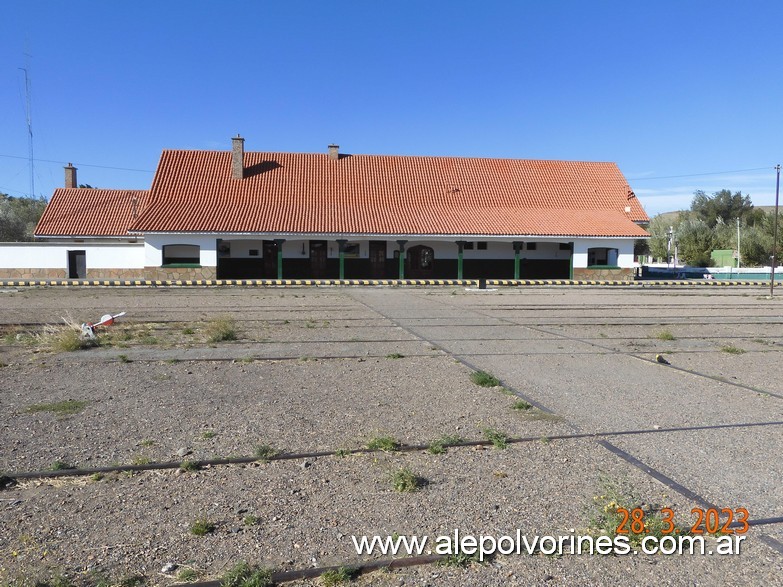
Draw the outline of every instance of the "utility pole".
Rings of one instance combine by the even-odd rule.
[[[30,55],[25,53],[27,60],[26,67],[22,68],[17,68],[24,72],[25,82],[26,108],[26,119],[28,132],[29,150],[30,182],[30,197],[35,197],[34,178],[35,177],[34,170],[33,132],[32,127],[31,98],[31,85],[29,75],[29,61]]]
[[[737,223],[737,268],[739,269],[741,264],[740,241],[740,219],[739,217],[736,219]]]
[[[779,164],[775,166],[776,172],[776,186],[775,209],[773,236],[772,257],[771,277],[770,284],[770,296],[774,296],[775,269],[776,263],[776,256],[777,250],[776,250],[778,230],[779,191],[780,175],[781,165]]]

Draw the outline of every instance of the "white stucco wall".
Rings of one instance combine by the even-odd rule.
[[[622,268],[634,268],[634,239],[579,239],[575,240],[573,266],[576,268],[586,268],[588,259],[588,249],[593,248],[604,248],[617,249],[618,253],[616,265]]]
[[[230,254],[231,258],[257,258],[263,256],[263,241],[256,239],[243,239],[239,240],[235,239],[226,239],[230,241]],[[249,255],[251,250],[255,250],[259,253],[253,256]]]
[[[175,244],[196,245],[200,247],[200,264],[203,266],[216,266],[217,262],[216,244],[217,240],[215,236],[183,235],[145,235],[144,252],[144,266],[159,267],[162,265],[162,256],[163,246]]]
[[[132,269],[144,267],[144,243],[95,243],[87,242],[68,244],[62,243],[34,242],[32,243],[0,243],[0,269],[30,268],[51,269],[67,269],[68,263],[68,251],[84,250],[87,269],[106,269],[127,268]]]

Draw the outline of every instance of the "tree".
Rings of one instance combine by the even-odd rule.
[[[634,242],[634,256],[636,257],[650,255],[650,250],[649,245],[647,239],[636,239]]]
[[[700,219],[687,218],[680,225],[677,231],[677,237],[679,245],[679,251],[680,257],[690,265],[705,267],[710,265],[711,259],[711,253],[714,247],[715,237],[715,232],[706,222]]]
[[[674,226],[675,232],[680,223],[681,215],[672,220],[670,215],[658,215],[651,220],[648,230],[652,237],[648,240],[650,255],[656,259],[667,259],[667,257],[674,254],[673,248],[669,252],[669,233],[670,227]]]
[[[705,222],[710,228],[714,228],[720,221],[726,224],[733,222],[738,218],[742,219],[753,212],[754,208],[749,195],[744,196],[739,191],[732,194],[730,190],[724,189],[709,196],[702,190],[695,191],[691,206],[691,212],[699,219]]]
[[[771,262],[772,248],[772,244],[774,236],[775,215],[773,211],[766,215],[762,227],[762,229],[766,237],[767,247],[767,257],[764,264],[768,266]],[[776,256],[778,263],[783,259],[783,212],[778,212]]]
[[[33,241],[33,232],[38,221],[43,213],[46,203],[45,198],[13,197],[0,192],[0,241]]]
[[[772,241],[771,234],[767,235],[762,225],[758,225],[742,228],[740,241],[741,262],[742,266],[766,266],[770,264],[771,246]]]

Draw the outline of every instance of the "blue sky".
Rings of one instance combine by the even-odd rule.
[[[332,142],[353,153],[616,161],[650,214],[689,207],[693,191],[742,190],[760,206],[774,203],[774,165],[783,159],[783,81],[781,74],[783,3],[720,1],[466,1],[454,0],[219,2],[137,0],[133,2],[16,0],[5,6],[0,47],[0,191],[19,196],[30,192],[23,66],[30,70],[35,158],[35,193],[46,196],[62,184],[62,166],[70,161],[79,166],[79,181],[99,187],[148,189],[162,148],[229,149],[231,136],[241,133],[247,150],[321,152]]]

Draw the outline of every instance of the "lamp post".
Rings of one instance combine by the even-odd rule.
[[[776,170],[776,186],[775,209],[773,236],[772,257],[771,277],[770,284],[770,296],[774,295],[775,268],[776,264],[776,250],[778,230],[778,214],[780,173],[781,167],[779,163],[775,168]]]
[[[741,265],[741,261],[740,232],[740,219],[739,216],[736,220],[737,224],[737,268],[739,269]]]

